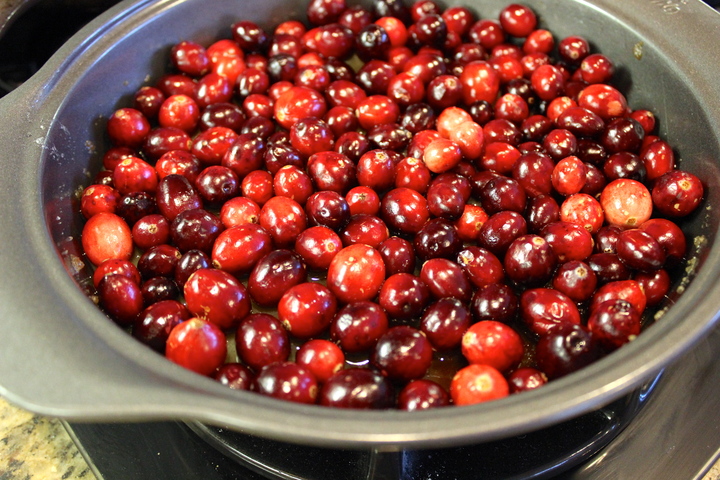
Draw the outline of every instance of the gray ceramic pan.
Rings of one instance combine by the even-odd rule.
[[[292,17],[303,18],[304,3],[291,0],[160,0],[127,0],[111,9],[75,36],[27,83],[0,101],[0,374],[0,394],[28,410],[77,421],[132,421],[170,419],[196,420],[277,439],[331,447],[437,447],[492,440],[535,430],[598,408],[640,387],[716,326],[720,304],[720,213],[720,83],[717,76],[720,47],[720,15],[698,0],[552,0],[526,0],[558,37],[579,33],[590,39],[594,48],[610,56],[619,67],[618,78],[633,108],[651,108],[659,118],[660,133],[676,148],[682,167],[702,177],[708,193],[702,209],[685,226],[692,252],[685,277],[678,281],[664,315],[635,341],[594,364],[533,392],[475,406],[414,413],[354,411],[297,405],[229,389],[177,367],[134,340],[105,317],[79,287],[84,269],[82,257],[75,250],[81,225],[74,198],[99,168],[105,144],[104,119],[116,108],[127,105],[134,90],[158,77],[165,67],[169,47],[185,38],[206,44],[220,36],[229,36],[229,24],[245,17],[267,27]],[[465,0],[481,17],[496,17],[504,0]]]

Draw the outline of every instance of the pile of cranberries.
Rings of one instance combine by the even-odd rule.
[[[99,305],[110,318],[173,362],[232,387],[297,402],[349,408],[395,408],[413,410],[486,401],[535,388],[578,369],[633,340],[641,332],[647,313],[664,299],[686,253],[686,237],[674,221],[695,211],[703,199],[703,187],[697,176],[677,169],[672,146],[656,135],[652,111],[631,109],[622,93],[613,86],[614,63],[578,35],[557,40],[525,5],[507,5],[495,19],[479,19],[467,7],[442,8],[431,0],[405,5],[399,0],[375,0],[371,7],[347,6],[344,0],[309,0],[306,24],[287,20],[270,32],[247,20],[232,24],[232,37],[204,47],[188,39],[171,47],[169,73],[136,91],[133,106],[116,110],[106,123],[112,146],[103,155],[103,169],[81,195],[83,249],[94,268],[93,281]]]

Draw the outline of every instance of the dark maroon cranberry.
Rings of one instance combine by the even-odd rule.
[[[133,328],[132,333],[134,337],[158,352],[164,352],[167,339],[173,327],[191,317],[189,311],[179,302],[175,300],[166,300],[152,304],[143,310]]]
[[[218,217],[201,208],[182,211],[171,223],[171,237],[175,246],[183,253],[195,249],[200,250],[206,253],[211,252],[215,240],[223,229],[222,223]]]
[[[442,407],[450,405],[450,397],[447,391],[437,383],[431,380],[423,379],[410,381],[398,394],[398,408],[402,410],[411,411],[426,410],[432,408]]]
[[[299,255],[289,250],[278,249],[267,254],[258,261],[250,274],[247,285],[249,293],[254,301],[262,306],[275,305],[289,288],[295,285],[306,281],[306,267]]]
[[[447,258],[451,259],[455,257],[462,247],[463,243],[458,234],[456,229],[449,221],[442,218],[436,218],[429,221],[419,230],[414,239],[414,249],[419,258],[423,260],[427,260],[431,258]]]
[[[384,376],[376,371],[364,368],[350,368],[341,370],[328,379],[322,388],[319,397],[319,403],[324,406],[357,409],[386,409],[394,407],[394,393],[390,381]]]
[[[437,48],[442,47],[447,37],[447,27],[444,20],[439,13],[435,13],[425,15],[416,21],[410,33],[419,44]]]
[[[360,30],[374,21],[373,13],[361,5],[354,5],[349,7],[342,12],[338,21],[340,24],[350,29],[355,34],[359,33]]]
[[[341,15],[347,8],[345,0],[312,0],[307,4],[306,11],[306,15],[310,23],[314,25],[324,25],[338,21]]]
[[[151,305],[161,301],[177,299],[180,293],[180,290],[174,280],[167,277],[154,277],[144,281],[141,286],[141,291],[143,299],[145,305]]]
[[[211,260],[209,255],[200,250],[189,250],[182,254],[175,267],[174,277],[173,277],[177,285],[181,288],[183,288],[188,279],[196,270],[210,268],[211,266]]]
[[[620,259],[616,253],[595,253],[586,260],[588,264],[597,276],[599,284],[602,284],[614,281],[630,279],[631,275],[631,271]]]
[[[462,340],[463,335],[472,322],[472,317],[470,312],[466,306],[459,300],[454,298],[445,298],[437,301],[427,307],[423,313],[420,324],[420,329],[436,350],[448,350],[459,346]]]
[[[436,116],[431,106],[425,103],[420,102],[409,105],[405,110],[400,119],[400,125],[413,134],[415,134],[421,131],[431,129],[435,124]]]
[[[298,69],[297,65],[296,58],[289,54],[281,53],[268,58],[268,65],[267,69],[271,82],[286,81],[292,81],[297,74]]]
[[[182,150],[189,151],[192,145],[192,141],[189,135],[184,131],[175,127],[158,127],[151,130],[146,137],[142,149],[150,159],[157,159],[167,152],[174,150]]]
[[[346,132],[337,138],[334,149],[336,152],[344,155],[354,162],[357,162],[362,155],[369,151],[370,147],[370,141],[364,134],[357,132]]]
[[[434,181],[428,190],[426,196],[430,213],[434,216],[443,218],[451,221],[458,220],[464,211],[466,199],[462,191],[455,186],[447,183]]]
[[[493,320],[506,323],[514,319],[518,311],[519,305],[519,299],[512,289],[506,285],[498,283],[494,283],[485,285],[477,289],[472,298],[470,305],[470,310],[475,322],[486,320]]]
[[[318,387],[317,380],[308,369],[296,363],[290,362],[277,362],[265,366],[260,370],[256,378],[257,392],[266,395],[281,399],[300,403],[311,404],[315,404],[318,393]]]
[[[143,301],[142,293],[137,283],[129,278],[121,274],[112,274],[104,277],[98,285],[98,290],[99,303],[101,307],[110,318],[120,325],[126,326],[135,323],[144,306]]]
[[[258,115],[259,116],[252,116],[246,120],[240,130],[239,134],[250,134],[263,140],[268,140],[276,131],[276,126],[270,118]]]
[[[158,211],[170,221],[175,219],[181,212],[193,209],[202,208],[203,204],[200,195],[187,178],[181,175],[175,174],[171,174],[160,180],[156,194]]]
[[[606,149],[600,144],[590,139],[580,138],[578,142],[577,150],[575,155],[583,161],[583,162],[592,164],[596,166],[602,166],[608,155]]]
[[[116,213],[125,220],[131,228],[137,221],[146,216],[158,213],[157,204],[153,195],[146,192],[132,192],[122,196],[117,206]]]
[[[454,297],[464,302],[468,302],[471,298],[472,294],[472,285],[462,268],[456,263],[450,260],[442,258],[434,258],[426,261],[422,266],[420,273],[420,278],[429,288],[434,298],[439,299],[449,297]]]
[[[504,258],[504,263],[506,274],[511,280],[524,285],[544,285],[552,276],[557,262],[557,258],[550,244],[543,237],[536,235],[525,235],[514,240],[509,247]]]
[[[356,52],[360,59],[367,62],[373,59],[384,58],[391,45],[388,35],[384,28],[376,24],[370,24],[360,30],[355,39]]]
[[[340,59],[330,58],[325,64],[326,69],[330,75],[332,81],[342,80],[353,81],[355,80],[355,70],[346,62]]]
[[[236,22],[232,26],[232,37],[245,52],[265,52],[269,44],[270,38],[268,34],[263,29],[253,22],[246,20]]]
[[[556,125],[560,128],[568,130],[575,135],[579,137],[592,137],[597,135],[605,130],[605,122],[595,113],[582,107],[572,106],[563,111],[555,121]]]
[[[234,363],[227,363],[218,368],[213,375],[214,379],[223,385],[235,390],[255,390],[255,377],[249,368],[242,364],[232,362]]]
[[[230,169],[226,167],[218,165],[212,165],[201,171],[196,181],[197,191],[204,200],[212,204],[221,204],[238,194],[240,189],[240,183],[236,174]]]
[[[273,175],[281,168],[287,165],[292,165],[300,168],[304,167],[304,160],[298,151],[289,144],[277,143],[278,144],[269,145],[264,155],[265,168]]]
[[[581,193],[587,194],[593,196],[599,196],[607,183],[606,178],[602,171],[596,166],[590,163],[585,163],[586,172],[585,179],[585,184],[581,190]]]
[[[524,322],[533,333],[543,336],[555,331],[568,324],[572,325],[581,323],[580,313],[574,301],[559,291],[549,288],[533,288],[524,291],[520,297],[520,313]]]
[[[663,248],[666,254],[666,259],[670,262],[676,263],[686,255],[687,243],[685,235],[678,225],[670,220],[659,218],[654,218],[647,221],[640,225],[639,229],[644,232],[652,236]]]
[[[510,393],[518,393],[535,389],[547,383],[548,379],[544,373],[532,367],[521,367],[511,373],[508,377],[508,383],[510,387]]]
[[[410,11],[409,9],[402,0],[375,0],[372,5],[376,17],[396,17],[404,23],[409,24],[411,20]]]
[[[664,266],[666,258],[665,252],[659,243],[649,234],[637,229],[632,229],[621,232],[618,236],[616,247],[617,254],[620,259],[632,269],[649,272],[660,269]]]
[[[308,160],[307,167],[308,172],[317,190],[329,190],[344,194],[356,183],[356,165],[346,155],[331,151],[325,151],[313,154]]]
[[[380,306],[386,311],[390,318],[405,319],[410,319],[418,317],[423,311],[427,305],[430,299],[430,289],[417,277],[409,273],[396,273],[388,277],[381,288],[378,299]]]
[[[373,128],[368,132],[367,137],[375,147],[386,150],[402,151],[409,143],[412,137],[412,133],[404,127],[398,124],[392,123],[388,124],[379,125]]]
[[[412,243],[405,239],[395,236],[391,236],[380,244],[377,249],[382,257],[386,267],[386,274],[389,276],[399,273],[413,273],[415,269],[415,252]]]
[[[401,187],[392,190],[385,194],[381,202],[380,216],[386,223],[391,230],[402,233],[413,234],[417,233],[429,219],[429,212],[426,199],[418,192],[409,188]]]
[[[487,182],[480,192],[479,201],[480,199],[483,209],[490,215],[504,211],[512,211],[522,213],[525,209],[527,196],[523,187],[517,180],[503,176],[499,176]]]
[[[266,365],[276,362],[287,360],[290,354],[290,342],[287,331],[276,317],[263,313],[250,314],[243,319],[237,327],[235,344],[238,356],[244,363],[256,371]]]
[[[603,166],[603,172],[608,180],[614,180],[620,178],[626,178],[643,182],[645,181],[647,174],[644,164],[638,155],[626,151],[622,151],[611,155],[607,158]]]
[[[227,151],[222,160],[222,165],[230,169],[237,175],[239,179],[243,179],[249,173],[262,167],[267,145],[261,138],[253,134],[248,133],[244,133],[239,135],[233,144]]]
[[[330,331],[332,339],[339,344],[344,352],[353,353],[368,351],[374,347],[378,340],[389,328],[389,324],[387,316],[383,309],[377,304],[369,301],[361,301],[348,304],[338,311],[330,326]]]
[[[539,368],[551,380],[568,374],[588,365],[596,360],[600,353],[595,340],[591,334],[585,327],[575,324],[568,324],[540,338],[536,347],[536,360]]]
[[[534,233],[539,233],[549,224],[559,221],[560,217],[560,207],[555,199],[549,195],[541,195],[531,198],[528,202],[528,207],[526,212],[527,224],[529,232]]]
[[[473,103],[469,106],[468,111],[470,114],[473,121],[479,125],[482,126],[486,125],[494,116],[493,106],[488,102],[484,100],[480,100]]]
[[[547,153],[556,161],[575,154],[577,150],[577,138],[570,130],[558,128],[553,130],[546,135],[543,141],[543,146]]]
[[[520,185],[528,196],[533,197],[550,194],[553,190],[552,185],[552,174],[554,167],[554,162],[549,156],[542,153],[533,152],[525,154],[519,157],[513,166],[512,172],[512,176]]]
[[[590,299],[596,289],[597,283],[597,277],[589,265],[581,261],[575,260],[571,260],[561,265],[557,270],[552,281],[553,287],[573,300],[577,302],[582,302]]]
[[[652,196],[653,204],[663,215],[671,217],[679,217],[687,215],[693,212],[700,204],[703,198],[704,192],[704,188],[702,183],[698,177],[689,172],[678,170],[671,170],[658,178],[652,189]]]
[[[167,277],[173,277],[177,263],[182,256],[178,249],[170,245],[162,244],[150,248],[143,253],[138,260],[138,268],[143,278],[147,279],[149,278],[162,276]]]
[[[619,299],[609,300],[601,303],[594,308],[588,320],[588,328],[593,336],[602,347],[609,351],[615,350],[630,341],[634,339],[640,334],[641,326],[641,316],[629,301],[618,298]]]
[[[516,212],[510,211],[501,211],[489,217],[487,221],[483,224],[478,235],[478,245],[490,251],[496,255],[502,258],[510,244],[517,238],[523,235],[527,234],[527,223],[523,216]]]
[[[635,153],[639,151],[645,134],[644,130],[639,122],[629,117],[620,117],[612,120],[608,123],[600,137],[600,141],[606,150],[611,154],[623,151]]]
[[[407,381],[423,377],[429,368],[433,357],[432,347],[425,335],[415,328],[408,326],[397,326],[391,328],[381,336],[375,346],[371,356],[371,364],[378,369],[387,377],[394,380]]]
[[[350,210],[346,200],[343,196],[336,192],[332,191],[321,191],[313,194],[309,197],[305,205],[305,209],[309,224],[313,226],[324,226],[336,231],[340,231],[350,221]]]
[[[537,114],[536,115],[532,115],[522,121],[520,129],[521,129],[524,138],[529,141],[540,142],[553,128],[553,122],[547,116]]]
[[[503,142],[512,145],[516,145],[520,142],[522,135],[518,127],[508,120],[495,118],[495,119],[489,121],[483,126],[483,130],[486,144],[494,142]]]

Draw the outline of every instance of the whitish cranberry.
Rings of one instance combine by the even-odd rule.
[[[288,331],[298,338],[307,338],[318,334],[326,329],[331,323],[337,309],[337,302],[335,297],[329,289],[323,285],[309,282],[297,284],[285,292],[278,303],[278,314],[279,318]]]
[[[591,333],[581,325],[574,324],[564,326],[540,338],[536,347],[536,359],[538,366],[550,380],[561,377],[588,365],[596,360],[600,354],[597,343]]]
[[[84,251],[88,258],[94,265],[99,265],[109,259],[129,260],[133,250],[131,227],[120,217],[114,213],[101,212],[91,217],[84,225],[81,238]]]
[[[209,269],[199,269],[192,274],[184,286],[184,295],[188,310],[193,314],[223,328],[233,327],[251,311],[250,299],[244,286],[234,277],[228,273],[221,270]]]
[[[455,405],[467,405],[494,400],[505,397],[509,394],[509,386],[506,379],[498,370],[491,366],[478,364],[473,364],[459,370],[453,377],[450,387],[450,394]]]
[[[320,393],[318,402],[322,405],[342,408],[359,409],[384,409],[391,408],[394,404],[394,394],[392,386],[389,380],[381,374],[373,370],[362,368],[351,368],[341,370],[328,379]]]
[[[271,315],[264,313],[257,313],[246,316],[237,327],[235,338],[236,353],[244,364],[257,371],[266,365],[287,360],[290,354],[290,340],[286,330],[278,319]]]
[[[216,325],[198,318],[192,318],[175,326],[168,337],[165,355],[171,361],[187,369],[206,376],[211,374],[225,361],[227,350],[225,334]]]
[[[630,179],[618,179],[611,182],[604,188],[600,197],[600,203],[604,212],[607,223],[624,228],[637,227],[650,218],[653,207],[653,203],[651,195],[647,188],[640,182]]]

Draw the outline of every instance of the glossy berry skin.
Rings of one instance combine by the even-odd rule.
[[[506,379],[498,370],[491,366],[479,364],[473,364],[459,370],[453,377],[450,387],[450,394],[454,404],[459,406],[468,405],[499,399],[509,395],[509,386]]]
[[[513,371],[508,377],[508,381],[511,393],[518,393],[535,389],[547,383],[548,379],[544,373],[532,367],[522,367]]]
[[[380,254],[376,249],[364,244],[354,244],[341,249],[330,263],[327,275],[327,286],[340,302],[347,303],[373,299],[377,295],[385,278],[385,265]]]
[[[454,298],[443,298],[433,303],[426,308],[422,314],[420,325],[420,329],[430,342],[434,349],[441,351],[453,349],[460,345],[463,335],[470,325],[472,321],[472,317],[467,307],[460,301]]]
[[[226,386],[234,390],[246,390],[253,391],[256,389],[255,384],[255,376],[248,367],[239,363],[230,362],[221,366],[213,373],[212,377],[221,384]]]
[[[418,192],[409,188],[401,187],[392,190],[383,197],[381,204],[380,215],[390,229],[404,233],[416,234],[429,219],[430,215],[428,208],[426,199]]]
[[[399,393],[398,396],[398,408],[407,411],[416,411],[447,406],[450,405],[450,397],[447,391],[441,386],[432,380],[422,379],[410,381]]]
[[[348,304],[341,308],[333,320],[330,331],[332,340],[338,343],[343,350],[348,353],[357,353],[371,350],[375,345],[380,337],[385,334],[389,327],[388,317],[383,309],[377,303],[366,301],[361,301]]]
[[[620,299],[616,299],[603,302],[596,306],[589,318],[587,325],[594,338],[606,349],[610,351],[614,350],[634,339],[640,334],[641,328],[641,316],[628,301]]]
[[[138,284],[132,279],[120,274],[112,274],[104,277],[99,283],[98,290],[99,304],[105,313],[119,325],[129,325],[135,322],[143,307],[143,300],[142,293]]]
[[[315,404],[318,393],[318,386],[317,381],[313,374],[305,367],[296,363],[290,362],[277,362],[265,366],[260,370],[256,378],[257,391],[261,394],[284,400],[300,403],[309,404]]]
[[[227,351],[225,335],[219,327],[209,322],[196,318],[192,318],[175,326],[168,337],[165,355],[171,361],[185,368],[205,376],[211,375],[224,361]]]
[[[327,340],[321,339],[313,339],[304,343],[299,349],[296,354],[296,362],[309,370],[321,384],[326,382],[331,376],[339,371],[343,368],[345,361],[345,356],[342,350],[335,344]]]
[[[595,273],[587,263],[576,260],[571,260],[560,265],[553,276],[552,285],[555,289],[566,295],[576,302],[582,302],[590,299],[596,288],[598,283],[597,275]]]
[[[391,275],[386,279],[381,288],[378,297],[378,302],[391,318],[406,319],[410,319],[419,316],[427,305],[430,299],[430,290],[419,278],[412,274],[402,272]]]
[[[355,409],[387,409],[394,406],[394,394],[392,385],[388,379],[376,371],[364,368],[348,368],[338,372],[328,379],[322,388],[318,399],[319,405]]]
[[[557,258],[550,244],[542,237],[535,235],[527,235],[516,238],[509,246],[504,258],[505,272],[510,279],[524,285],[542,285],[550,279],[557,263]]]
[[[551,380],[561,377],[585,367],[596,360],[600,354],[596,340],[586,328],[580,325],[573,324],[564,326],[541,337],[536,347],[536,361],[540,370]]]
[[[575,304],[570,298],[556,290],[545,288],[527,289],[520,297],[520,310],[522,318],[531,331],[539,335],[544,336],[568,324],[580,325],[581,321],[580,314]]]
[[[298,338],[307,338],[317,335],[330,326],[337,309],[337,300],[328,288],[320,284],[306,282],[293,286],[283,294],[278,304],[278,317],[288,331]]]
[[[287,331],[276,317],[263,313],[255,313],[247,316],[238,324],[235,336],[236,351],[242,362],[257,372],[264,366],[277,362],[286,361],[290,354],[290,341]]]
[[[619,234],[616,246],[616,249],[619,259],[631,268],[645,272],[658,270],[664,266],[666,258],[665,252],[660,244],[650,235],[638,229],[630,229]]]
[[[186,210],[180,213],[171,223],[171,238],[174,245],[183,253],[193,249],[197,249],[207,253],[211,252],[215,241],[223,229],[220,219],[211,213],[201,208]]]
[[[387,378],[403,381],[407,381],[420,378],[426,373],[430,366],[433,357],[432,346],[425,336],[418,330],[409,326],[397,326],[391,328],[378,339],[371,356],[371,363],[383,373]]]
[[[191,318],[191,314],[184,305],[175,300],[165,300],[153,304],[143,310],[133,326],[132,335],[148,346],[159,352],[164,353],[167,340],[172,329],[180,323]]]
[[[652,189],[652,201],[654,206],[664,215],[670,217],[680,217],[688,215],[694,211],[701,203],[704,193],[704,188],[699,178],[691,173],[678,170],[672,170],[658,178]]]
[[[624,229],[639,226],[651,217],[653,206],[653,201],[650,192],[642,183],[631,179],[618,179],[611,182],[604,188],[600,197],[600,203],[605,213],[605,218],[608,223]]]
[[[322,226],[314,226],[308,228],[299,235],[296,241],[294,249],[296,253],[300,256],[308,268],[318,270],[326,270],[329,266],[333,258],[342,247],[342,242],[339,236],[332,229]]]
[[[472,286],[466,274],[458,264],[450,260],[442,258],[434,258],[426,261],[422,266],[420,273],[420,279],[428,286],[433,297],[437,299],[449,297],[454,297],[464,302],[468,302],[472,295]]]
[[[107,131],[114,145],[118,146],[137,147],[142,144],[150,130],[150,124],[146,117],[138,110],[131,108],[121,108],[112,114],[107,123]]]
[[[469,327],[462,338],[461,348],[464,357],[472,364],[483,364],[492,366],[502,372],[506,372],[518,366],[523,357],[524,353],[523,341],[517,332],[509,326],[500,322],[487,320],[478,322]]]
[[[184,287],[184,294],[187,307],[192,314],[208,321],[222,328],[229,328],[234,326],[250,313],[250,299],[244,286],[234,277],[230,274],[221,270],[211,269],[200,269],[191,275]]]
[[[301,205],[297,202],[289,197],[276,196],[269,199],[262,207],[260,212],[259,221],[260,226],[269,232],[274,245],[280,248],[291,247],[296,241],[301,232],[305,230],[307,223],[306,215]]]
[[[248,223],[228,228],[219,234],[213,245],[211,256],[212,262],[215,267],[235,275],[247,274],[253,269],[260,259],[271,252],[273,248],[273,240],[269,232],[258,224]]]
[[[275,305],[290,287],[306,281],[306,268],[300,256],[291,250],[277,249],[269,252],[258,260],[251,272],[247,284],[248,291],[253,300],[261,306],[268,306]]]
[[[99,265],[108,260],[114,259],[119,260],[129,260],[132,254],[133,249],[131,229],[121,217],[113,213],[101,212],[91,217],[83,227],[82,236],[82,243],[84,251],[90,261],[95,265]]]

